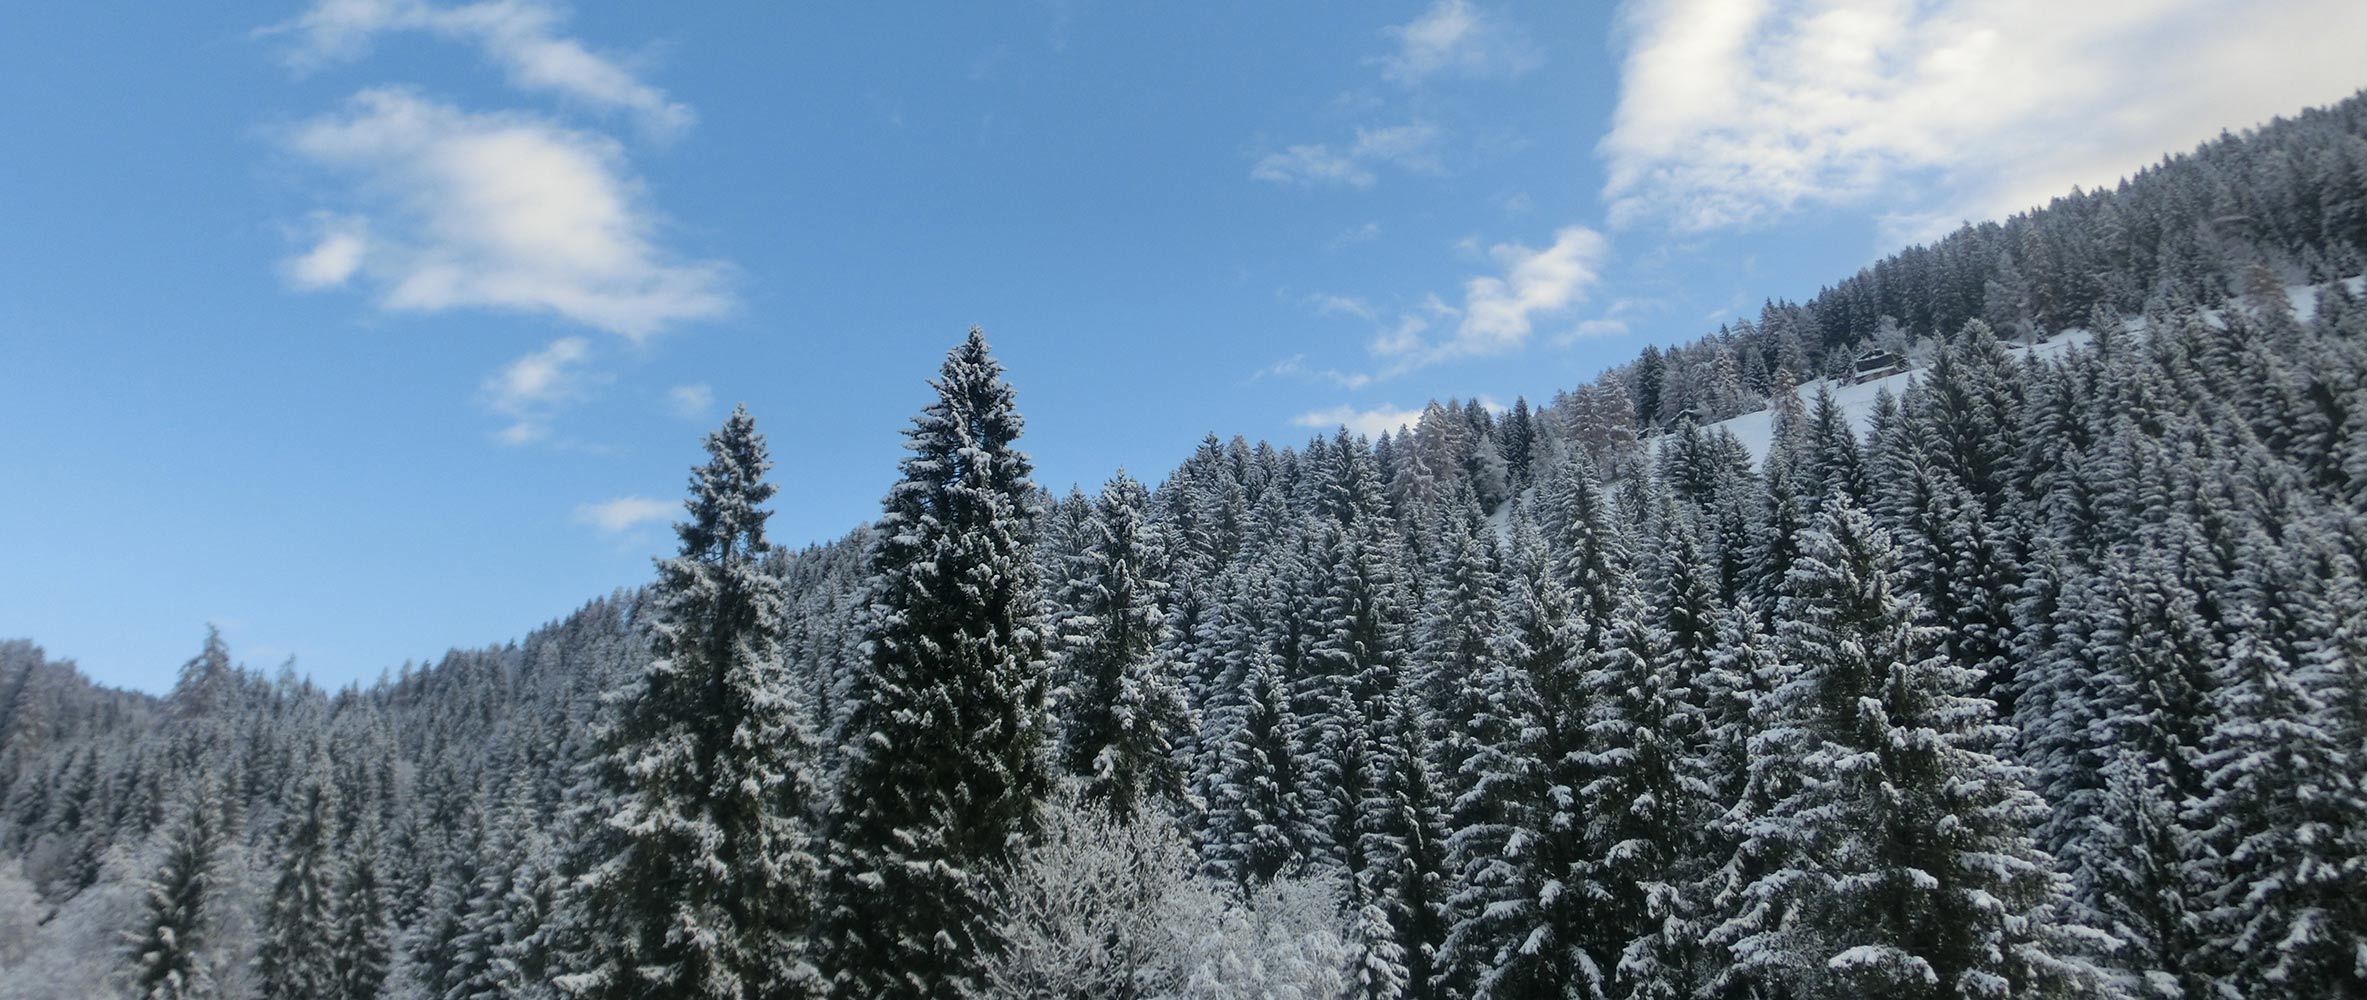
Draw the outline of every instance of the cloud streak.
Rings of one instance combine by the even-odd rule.
[[[1367,189],[1377,183],[1376,165],[1389,164],[1412,173],[1439,174],[1445,170],[1435,151],[1443,132],[1429,123],[1415,122],[1396,126],[1357,129],[1355,141],[1339,149],[1322,143],[1297,145],[1260,157],[1252,167],[1251,178],[1275,183],[1313,186],[1331,184]]]
[[[1760,225],[1810,204],[1850,202],[1876,196],[1912,204],[1892,228],[1919,237],[1962,218],[2006,214],[2035,206],[2075,185],[2106,186],[2132,170],[2230,128],[2345,96],[2362,82],[2354,54],[2367,45],[2367,7],[2352,0],[2287,0],[2240,5],[2192,0],[2106,0],[2070,5],[2042,0],[1760,0],[1636,0],[1623,9],[1620,95],[1612,129],[1597,147],[1609,174],[1604,193],[1615,226],[1656,218],[1683,232]]]
[[[693,110],[639,79],[614,60],[595,53],[562,32],[567,12],[560,5],[542,0],[492,0],[444,7],[419,0],[321,0],[296,18],[261,30],[260,34],[293,38],[285,58],[300,71],[310,71],[366,55],[378,37],[397,32],[420,32],[475,46],[487,59],[503,69],[513,87],[560,96],[598,109],[630,112],[650,132],[661,137],[678,135],[695,121]]]
[[[708,417],[714,405],[714,394],[712,388],[704,383],[676,385],[668,391],[669,408],[678,417],[691,420],[699,420]]]
[[[384,309],[427,313],[473,306],[550,315],[639,340],[679,322],[718,316],[730,308],[724,264],[678,259],[655,242],[660,222],[616,142],[528,114],[466,112],[396,87],[358,93],[341,111],[304,123],[287,136],[287,148],[303,160],[353,180],[355,206],[286,266],[294,286],[307,289],[335,287],[359,276],[374,288]]]
[[[1543,61],[1539,50],[1504,20],[1463,0],[1437,0],[1412,22],[1386,29],[1397,44],[1397,50],[1378,59],[1384,78],[1408,87],[1444,74],[1472,77],[1513,77],[1533,69]]]
[[[514,360],[486,379],[481,389],[487,406],[510,422],[495,438],[503,444],[517,446],[535,443],[549,437],[550,421],[557,411],[584,398],[592,388],[606,381],[606,377],[588,370],[591,346],[583,337],[571,337],[557,339],[541,349]]]
[[[667,522],[680,510],[680,502],[641,496],[623,496],[599,502],[579,505],[574,512],[574,521],[593,527],[605,535],[619,535],[646,524]]]

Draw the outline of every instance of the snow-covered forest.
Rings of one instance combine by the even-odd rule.
[[[742,411],[713,433],[657,577],[498,648],[458,651],[337,692],[247,668],[206,635],[165,698],[97,687],[29,641],[0,643],[0,998],[1333,998],[2320,997],[2367,994],[2367,297],[2367,96],[2170,158],[2122,184],[1954,234],[1538,404],[1432,403],[1415,426],[1369,441],[1342,431],[1291,446],[1210,436],[1179,469],[1056,495],[1032,481],[1015,385],[975,331],[947,355],[875,522],[834,543],[788,552],[766,538],[771,465],[759,425]],[[1843,405],[1861,374],[1888,376],[1868,405]]]

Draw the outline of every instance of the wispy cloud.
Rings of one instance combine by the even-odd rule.
[[[1571,225],[1557,231],[1552,243],[1540,249],[1509,242],[1490,246],[1486,255],[1502,269],[1500,274],[1477,275],[1465,280],[1461,308],[1450,307],[1432,296],[1423,310],[1431,316],[1456,320],[1448,335],[1437,339],[1425,335],[1432,324],[1423,315],[1408,313],[1372,343],[1373,354],[1393,360],[1392,374],[1456,358],[1501,355],[1524,347],[1531,338],[1540,319],[1564,312],[1581,301],[1601,279],[1601,270],[1609,255],[1609,241],[1590,227]]]
[[[677,322],[717,316],[731,306],[721,262],[678,259],[655,242],[660,223],[615,141],[526,114],[466,112],[402,89],[387,88],[360,92],[342,111],[301,124],[287,136],[287,147],[303,159],[353,179],[352,209],[286,266],[297,287],[328,288],[358,276],[373,286],[384,309],[425,312],[474,307],[546,313],[639,340]]]
[[[1386,404],[1364,410],[1345,404],[1333,408],[1304,412],[1291,419],[1295,426],[1327,431],[1344,426],[1352,433],[1370,438],[1416,424],[1421,416],[1421,409],[1402,409]]]
[[[619,535],[645,524],[667,522],[681,510],[680,502],[640,496],[623,496],[599,502],[578,505],[573,518],[578,523],[592,526],[603,534]]]
[[[587,369],[592,347],[583,337],[563,337],[536,351],[514,360],[486,379],[481,389],[486,405],[510,423],[495,436],[501,443],[516,446],[539,442],[549,436],[551,418],[563,407],[579,401],[594,387],[605,381],[606,377]]]
[[[1376,308],[1368,301],[1359,297],[1317,292],[1305,296],[1303,302],[1321,316],[1346,315],[1372,320],[1377,314]]]
[[[1377,221],[1369,221],[1343,231],[1331,239],[1326,245],[1329,250],[1337,250],[1353,245],[1370,242],[1379,238],[1383,229]]]
[[[1761,224],[1806,204],[1858,200],[1878,194],[1901,207],[1884,226],[1894,237],[1925,236],[1962,218],[1998,215],[2033,207],[2075,185],[2098,186],[2228,128],[2343,97],[2363,82],[2355,55],[2367,44],[2367,6],[2352,0],[2278,0],[2241,4],[2191,0],[2105,0],[2076,4],[2031,0],[1951,0],[1917,5],[1886,0],[1638,0],[1625,8],[1621,34],[1627,43],[1612,130],[1600,143],[1614,225],[1658,217],[1680,231]]]
[[[564,6],[544,0],[498,0],[443,6],[419,0],[320,0],[295,19],[262,29],[259,34],[292,38],[286,57],[297,69],[307,71],[362,57],[382,34],[419,31],[473,46],[505,72],[514,87],[550,93],[600,109],[630,112],[651,132],[666,137],[688,129],[695,117],[691,109],[635,76],[615,60],[595,53],[562,31],[568,14]]]
[[[1304,353],[1283,359],[1252,375],[1251,382],[1275,376],[1325,383],[1352,390],[1360,388],[1370,383],[1373,377],[1368,374],[1349,372],[1334,368],[1313,366],[1308,361]]]
[[[714,394],[712,388],[703,382],[673,386],[668,393],[669,406],[675,415],[684,419],[696,420],[708,417],[714,406]]]
[[[1627,317],[1634,313],[1666,307],[1661,300],[1624,297],[1614,300],[1597,316],[1582,320],[1566,331],[1552,338],[1555,345],[1566,347],[1582,340],[1622,336],[1630,332],[1631,327]]]
[[[1542,62],[1541,51],[1504,19],[1463,0],[1437,0],[1412,22],[1386,29],[1398,44],[1396,50],[1378,59],[1386,79],[1405,85],[1414,85],[1435,76],[1510,77],[1532,70]]]
[[[301,290],[318,290],[342,286],[358,271],[368,248],[368,220],[362,217],[315,213],[310,223],[312,248],[284,262],[283,271],[290,283]]]
[[[1259,158],[1251,169],[1252,178],[1275,183],[1309,185],[1336,184],[1368,189],[1379,180],[1374,167],[1385,163],[1410,172],[1436,174],[1445,170],[1436,150],[1443,133],[1438,127],[1421,121],[1393,126],[1357,129],[1354,142],[1338,149],[1327,143],[1295,145]]]

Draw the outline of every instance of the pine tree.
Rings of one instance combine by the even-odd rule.
[[[820,981],[804,947],[818,865],[805,819],[814,791],[805,713],[779,663],[785,599],[779,581],[758,566],[767,552],[762,505],[776,490],[762,479],[771,463],[753,421],[742,407],[705,440],[709,461],[692,474],[687,520],[676,525],[681,555],[660,562],[648,623],[653,658],[609,696],[597,772],[610,815],[592,840],[572,905],[591,917],[593,948],[575,960],[560,984],[581,997],[794,997],[815,994]]]
[[[170,832],[163,860],[146,887],[146,900],[136,935],[130,939],[128,950],[132,968],[129,984],[142,1000],[202,1000],[218,995],[213,975],[218,960],[211,950],[211,930],[216,918],[214,897],[219,834],[211,808],[202,802],[189,808]]]
[[[2099,806],[2080,833],[2095,859],[2081,888],[2096,926],[2120,944],[2111,957],[2127,994],[2148,1000],[2211,996],[2216,990],[2198,958],[2201,948],[2200,902],[2194,895],[2187,865],[2196,845],[2164,793],[2168,785],[2160,765],[2134,750],[2124,750],[2105,767]]]
[[[947,358],[935,385],[938,398],[908,428],[902,480],[889,492],[873,535],[870,655],[846,729],[851,739],[831,856],[828,924],[837,995],[848,998],[942,998],[970,987],[982,955],[998,946],[989,903],[996,881],[1029,830],[1050,784],[1042,652],[1044,637],[1035,596],[1033,488],[1028,459],[1012,446],[1023,428],[1011,390],[978,330]]]
[[[1529,405],[1524,396],[1519,396],[1502,422],[1499,435],[1503,457],[1509,477],[1511,489],[1516,492],[1529,481],[1536,451],[1536,432]]]

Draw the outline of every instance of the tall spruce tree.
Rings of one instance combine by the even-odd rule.
[[[1108,810],[1119,822],[1130,820],[1147,799],[1182,800],[1183,776],[1172,747],[1187,727],[1187,710],[1171,664],[1160,655],[1164,620],[1159,611],[1161,554],[1145,520],[1150,495],[1140,482],[1121,472],[1105,484],[1083,529],[1087,535],[1074,588],[1074,615],[1067,622],[1061,761],[1067,772],[1083,779],[1085,801]]]
[[[383,995],[392,955],[391,928],[387,888],[382,874],[383,860],[374,836],[357,837],[337,890],[335,935],[332,941],[334,973],[340,1000],[372,1000]]]
[[[815,995],[821,981],[805,950],[818,864],[806,818],[815,786],[799,686],[783,674],[778,650],[785,600],[780,582],[759,565],[768,552],[763,505],[776,490],[762,478],[772,464],[752,419],[742,407],[705,440],[709,461],[692,473],[679,557],[661,560],[647,623],[653,657],[609,696],[597,773],[610,815],[592,840],[592,859],[578,880],[574,905],[591,916],[590,947],[561,978],[562,987],[579,997],[780,998]]]
[[[2030,834],[2045,804],[2022,787],[2027,772],[1993,755],[2007,731],[1991,722],[1993,705],[1970,695],[1976,672],[1933,654],[1936,629],[1916,624],[1917,607],[1893,590],[1891,544],[1863,512],[1839,496],[1825,505],[1804,533],[1785,586],[1780,647],[1793,673],[1771,696],[1803,781],[1753,826],[1753,839],[1774,842],[1779,860],[1748,891],[1760,911],[1783,914],[1734,939],[1733,952],[1748,971],[1800,998],[1875,996],[1909,998],[2089,996],[2104,988],[2101,974],[2080,956],[2082,930],[2063,921],[2064,891]]]
[[[845,731],[851,742],[836,813],[829,887],[829,946],[837,995],[852,1000],[938,1000],[971,989],[982,956],[1000,945],[990,918],[993,888],[1037,821],[1036,813],[1051,784],[1043,666],[1044,630],[1036,598],[1034,488],[1029,460],[1013,446],[1023,427],[1011,389],[976,329],[948,357],[933,385],[938,396],[908,428],[901,480],[889,492],[872,538],[868,669],[862,673]]]
[[[326,762],[315,758],[278,848],[279,870],[268,899],[256,961],[256,985],[262,1000],[313,1000],[336,995],[334,932],[336,874],[330,841],[334,794],[328,784]]]
[[[129,984],[141,1000],[208,1000],[218,994],[214,973],[218,963],[212,948],[211,933],[217,918],[215,883],[221,835],[210,802],[195,802],[169,831],[163,861],[149,881],[139,924],[127,947],[132,966]]]
[[[1453,923],[1442,945],[1442,982],[1450,994],[1493,1000],[1524,1000],[1594,995],[1608,974],[1583,950],[1584,900],[1578,891],[1567,891],[1580,864],[1578,778],[1568,761],[1584,746],[1583,657],[1576,597],[1563,585],[1539,526],[1525,507],[1513,511],[1514,534],[1505,575],[1505,631],[1497,667],[1486,676],[1489,710],[1481,730],[1495,736],[1464,764],[1464,789],[1454,805],[1458,819],[1448,838],[1449,865],[1457,878],[1447,904]]]
[[[2354,689],[2357,643],[2331,644],[2330,633],[2298,634],[2332,627],[2334,615],[2314,595],[2287,591],[2286,584],[2307,578],[2265,538],[2256,536],[2250,548],[2257,561],[2243,573],[2244,600],[2230,611],[2238,636],[2214,672],[2213,723],[2200,760],[2209,791],[2188,809],[2190,825],[2208,848],[2193,861],[2212,935],[2213,971],[2224,973],[2223,990],[2237,995],[2350,996],[2367,992],[2367,790],[2360,781],[2361,745],[2328,703],[2361,697]]]

